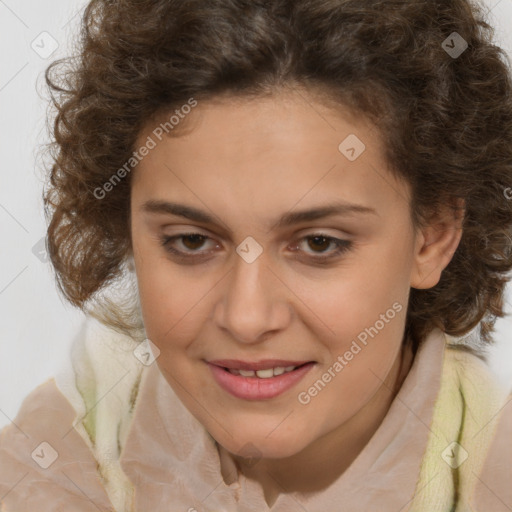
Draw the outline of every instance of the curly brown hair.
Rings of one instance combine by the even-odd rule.
[[[505,52],[493,43],[493,31],[480,7],[466,0],[161,0],[91,0],[84,12],[76,55],[50,63],[45,75],[55,113],[51,145],[52,163],[44,198],[48,226],[47,247],[60,292],[74,305],[97,316],[110,326],[134,336],[143,329],[133,280],[114,301],[101,293],[122,282],[130,260],[130,172],[111,189],[107,200],[98,199],[95,193],[133,156],[135,142],[146,122],[195,98],[198,102],[224,95],[246,98],[263,96],[287,87],[304,87],[332,105],[343,105],[377,125],[386,148],[391,171],[412,186],[411,217],[415,226],[423,225],[442,205],[452,204],[454,198],[464,200],[465,210],[462,241],[435,288],[411,290],[405,331],[416,347],[435,326],[454,336],[462,336],[479,325],[481,342],[491,343],[496,319],[504,316],[504,290],[512,263],[511,245],[512,203],[505,192],[512,186],[512,103],[510,69]]]

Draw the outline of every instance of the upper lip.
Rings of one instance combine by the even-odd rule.
[[[254,370],[254,371],[272,368],[280,367],[299,366],[312,361],[305,360],[301,361],[296,361],[276,359],[269,359],[252,362],[248,361],[229,359],[224,359],[220,360],[212,360],[207,362],[214,365],[230,369],[245,370]]]

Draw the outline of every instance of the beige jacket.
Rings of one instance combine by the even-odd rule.
[[[512,510],[512,399],[495,383],[482,361],[468,353],[446,348],[447,337],[437,329],[427,338],[416,356],[411,370],[380,427],[350,467],[329,487],[314,495],[282,494],[270,510],[266,504],[260,487],[240,474],[229,455],[185,408],[161,374],[156,363],[146,365],[133,355],[136,343],[90,320],[73,344],[72,366],[39,386],[26,397],[14,421],[0,432],[0,512],[98,511],[177,512],[286,512],[290,511],[355,512],[445,512],[456,511],[503,512]]]

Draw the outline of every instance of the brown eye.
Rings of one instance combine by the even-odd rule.
[[[182,233],[174,236],[161,236],[160,243],[165,251],[169,253],[172,257],[184,264],[196,264],[210,259],[215,249],[219,248],[219,244],[213,243],[214,247],[209,249],[204,247],[209,242],[216,242],[208,236],[197,233]],[[297,258],[304,259],[304,254],[309,263],[314,264],[322,264],[341,256],[345,252],[352,248],[352,242],[325,235],[326,234],[318,233],[303,237],[293,247],[292,251],[298,252]],[[307,241],[307,245],[303,244]]]
[[[182,234],[171,236],[162,236],[160,242],[164,249],[169,253],[180,258],[187,258],[190,260],[207,255],[208,250],[201,250],[207,241],[212,240],[208,236],[197,233],[182,233]]]
[[[307,237],[308,241],[308,246],[312,249],[318,249],[322,252],[329,247],[332,242],[328,237],[322,236],[310,236],[312,237]]]
[[[196,250],[198,249],[203,245],[204,241],[207,237],[197,234],[194,234],[190,235],[185,235],[181,237],[183,245],[188,249],[192,250]],[[185,243],[188,241],[190,243]]]
[[[329,260],[333,260],[337,257],[341,256],[346,251],[350,250],[352,246],[352,242],[348,240],[343,240],[320,233],[316,233],[302,238],[295,245],[293,251],[299,253],[296,257],[303,259],[304,257],[301,253],[305,254],[307,259],[314,264],[317,263],[325,263]],[[305,241],[307,245],[303,245]],[[332,250],[328,249],[332,246]]]

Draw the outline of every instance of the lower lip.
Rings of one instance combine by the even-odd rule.
[[[207,363],[210,368],[217,383],[226,391],[238,398],[246,400],[264,400],[271,399],[280,395],[291,388],[301,380],[310,370],[316,363],[310,362],[295,370],[274,377],[263,379],[256,377],[244,377],[240,375],[235,375],[218,366]]]

